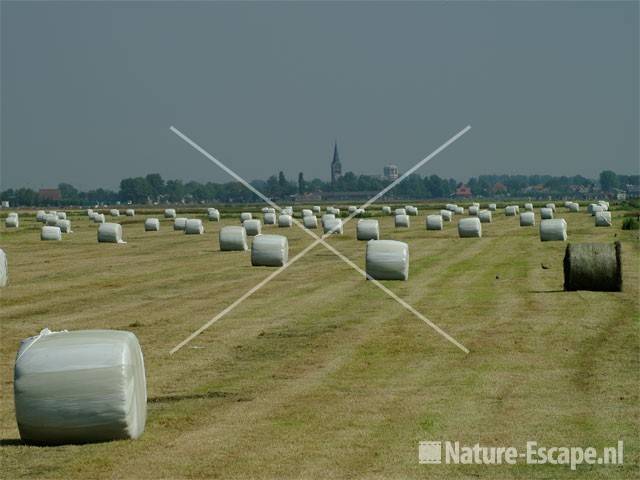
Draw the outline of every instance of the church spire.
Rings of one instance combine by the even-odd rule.
[[[341,177],[342,171],[341,164],[339,156],[337,144],[337,140],[335,140],[334,145],[333,158],[331,164],[331,183],[333,184]]]

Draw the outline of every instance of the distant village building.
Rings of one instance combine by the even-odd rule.
[[[455,194],[455,196],[468,198],[472,196],[472,194],[471,190],[467,185],[461,184],[457,187]]]
[[[397,166],[395,165],[386,165],[383,169],[383,178],[386,180],[390,181],[394,181],[399,178],[399,170]]]
[[[634,185],[630,184],[626,186],[626,197],[629,199],[636,198],[640,198],[640,185]]]
[[[338,152],[337,141],[334,143],[334,147],[333,158],[331,164],[331,184],[334,185],[337,180],[342,176],[342,168]]]
[[[39,198],[43,200],[56,201],[61,200],[61,194],[59,189],[40,189],[38,193]]]

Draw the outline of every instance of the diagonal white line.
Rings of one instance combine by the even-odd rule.
[[[276,270],[184,340],[169,352],[173,354],[225,315],[300,258],[313,248],[320,243],[335,254],[346,263],[371,281],[375,285],[424,322],[446,339],[466,353],[470,353],[468,349],[454,338],[424,316],[386,287],[376,280],[369,276],[361,268],[324,240],[334,232],[338,225],[331,231],[319,237],[312,231],[304,227],[300,222],[292,218],[293,223],[316,240],[294,257],[285,265]],[[225,165],[210,154],[191,139],[171,125],[170,130],[253,192],[267,203],[280,212],[281,208]],[[382,196],[409,175],[414,172],[467,132],[472,126],[467,126],[439,147],[409,170],[364,204],[361,208],[365,208]],[[354,212],[343,220],[343,226],[358,213]]]

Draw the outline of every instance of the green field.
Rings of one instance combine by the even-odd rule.
[[[517,218],[495,213],[493,224],[483,224],[483,239],[458,239],[455,217],[441,232],[425,231],[425,207],[409,229],[394,230],[392,217],[381,217],[382,238],[402,240],[410,245],[410,273],[408,282],[382,282],[471,350],[466,355],[320,245],[173,356],[168,351],[274,270],[250,265],[250,252],[219,252],[217,235],[222,225],[240,224],[235,218],[223,218],[221,224],[205,221],[206,234],[198,236],[174,232],[169,221],[161,219],[161,232],[143,232],[144,215],[119,218],[127,245],[97,244],[96,225],[80,214],[71,215],[73,231],[60,242],[41,242],[35,218],[22,213],[20,230],[2,229],[0,245],[9,258],[10,285],[0,291],[2,398],[0,413],[2,478],[537,478],[638,478],[640,461],[639,274],[640,248],[637,231],[620,230],[622,212],[614,210],[614,227],[597,229],[587,212],[565,213],[560,206],[558,216],[568,220],[569,242],[623,242],[624,292],[563,292],[564,242],[539,242],[538,227],[520,228]],[[137,335],[144,351],[148,386],[148,419],[145,433],[139,440],[55,447],[24,446],[20,441],[14,414],[12,382],[14,357],[21,339],[37,334],[43,329],[128,329]],[[456,440],[467,445],[514,446],[523,451],[528,439],[546,446],[615,446],[621,438],[625,444],[624,466],[580,465],[576,471],[560,465],[419,465],[418,442],[425,440]],[[365,243],[355,240],[355,218],[330,243],[364,269]],[[291,258],[313,240],[295,226],[289,229],[264,227],[262,232],[288,235]]]

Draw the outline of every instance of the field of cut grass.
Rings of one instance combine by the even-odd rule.
[[[483,239],[458,239],[455,220],[438,233],[424,230],[425,207],[409,229],[394,230],[392,217],[381,217],[382,238],[402,240],[410,244],[410,281],[382,283],[470,349],[466,355],[320,245],[172,357],[169,350],[274,270],[250,266],[250,252],[219,252],[217,235],[222,225],[240,223],[227,217],[219,224],[205,221],[206,234],[194,236],[172,231],[169,221],[161,220],[161,232],[143,232],[144,215],[119,218],[127,245],[97,244],[96,225],[80,214],[71,215],[73,231],[60,242],[42,242],[33,216],[22,215],[19,231],[2,228],[0,245],[9,258],[10,284],[0,291],[2,397],[0,423],[2,478],[488,478],[541,478],[621,479],[638,477],[640,460],[639,275],[640,248],[637,231],[621,231],[621,212],[614,211],[614,228],[595,228],[588,213],[558,213],[569,222],[569,242],[622,241],[625,291],[619,293],[562,291],[564,242],[539,242],[538,228],[520,228],[517,218],[495,213],[493,224],[483,224]],[[45,326],[52,330],[110,328],[135,332],[144,351],[148,386],[148,422],[140,440],[54,447],[23,446],[15,422],[12,383],[14,357],[21,339],[37,334]],[[622,439],[626,448],[623,466],[579,465],[576,471],[560,465],[419,465],[418,442],[427,440],[458,441],[465,445],[514,446],[523,451],[529,439],[545,446],[614,446]],[[329,242],[362,268],[366,243],[355,241],[355,219]],[[267,227],[262,231],[288,235],[291,258],[313,240],[297,228]]]

